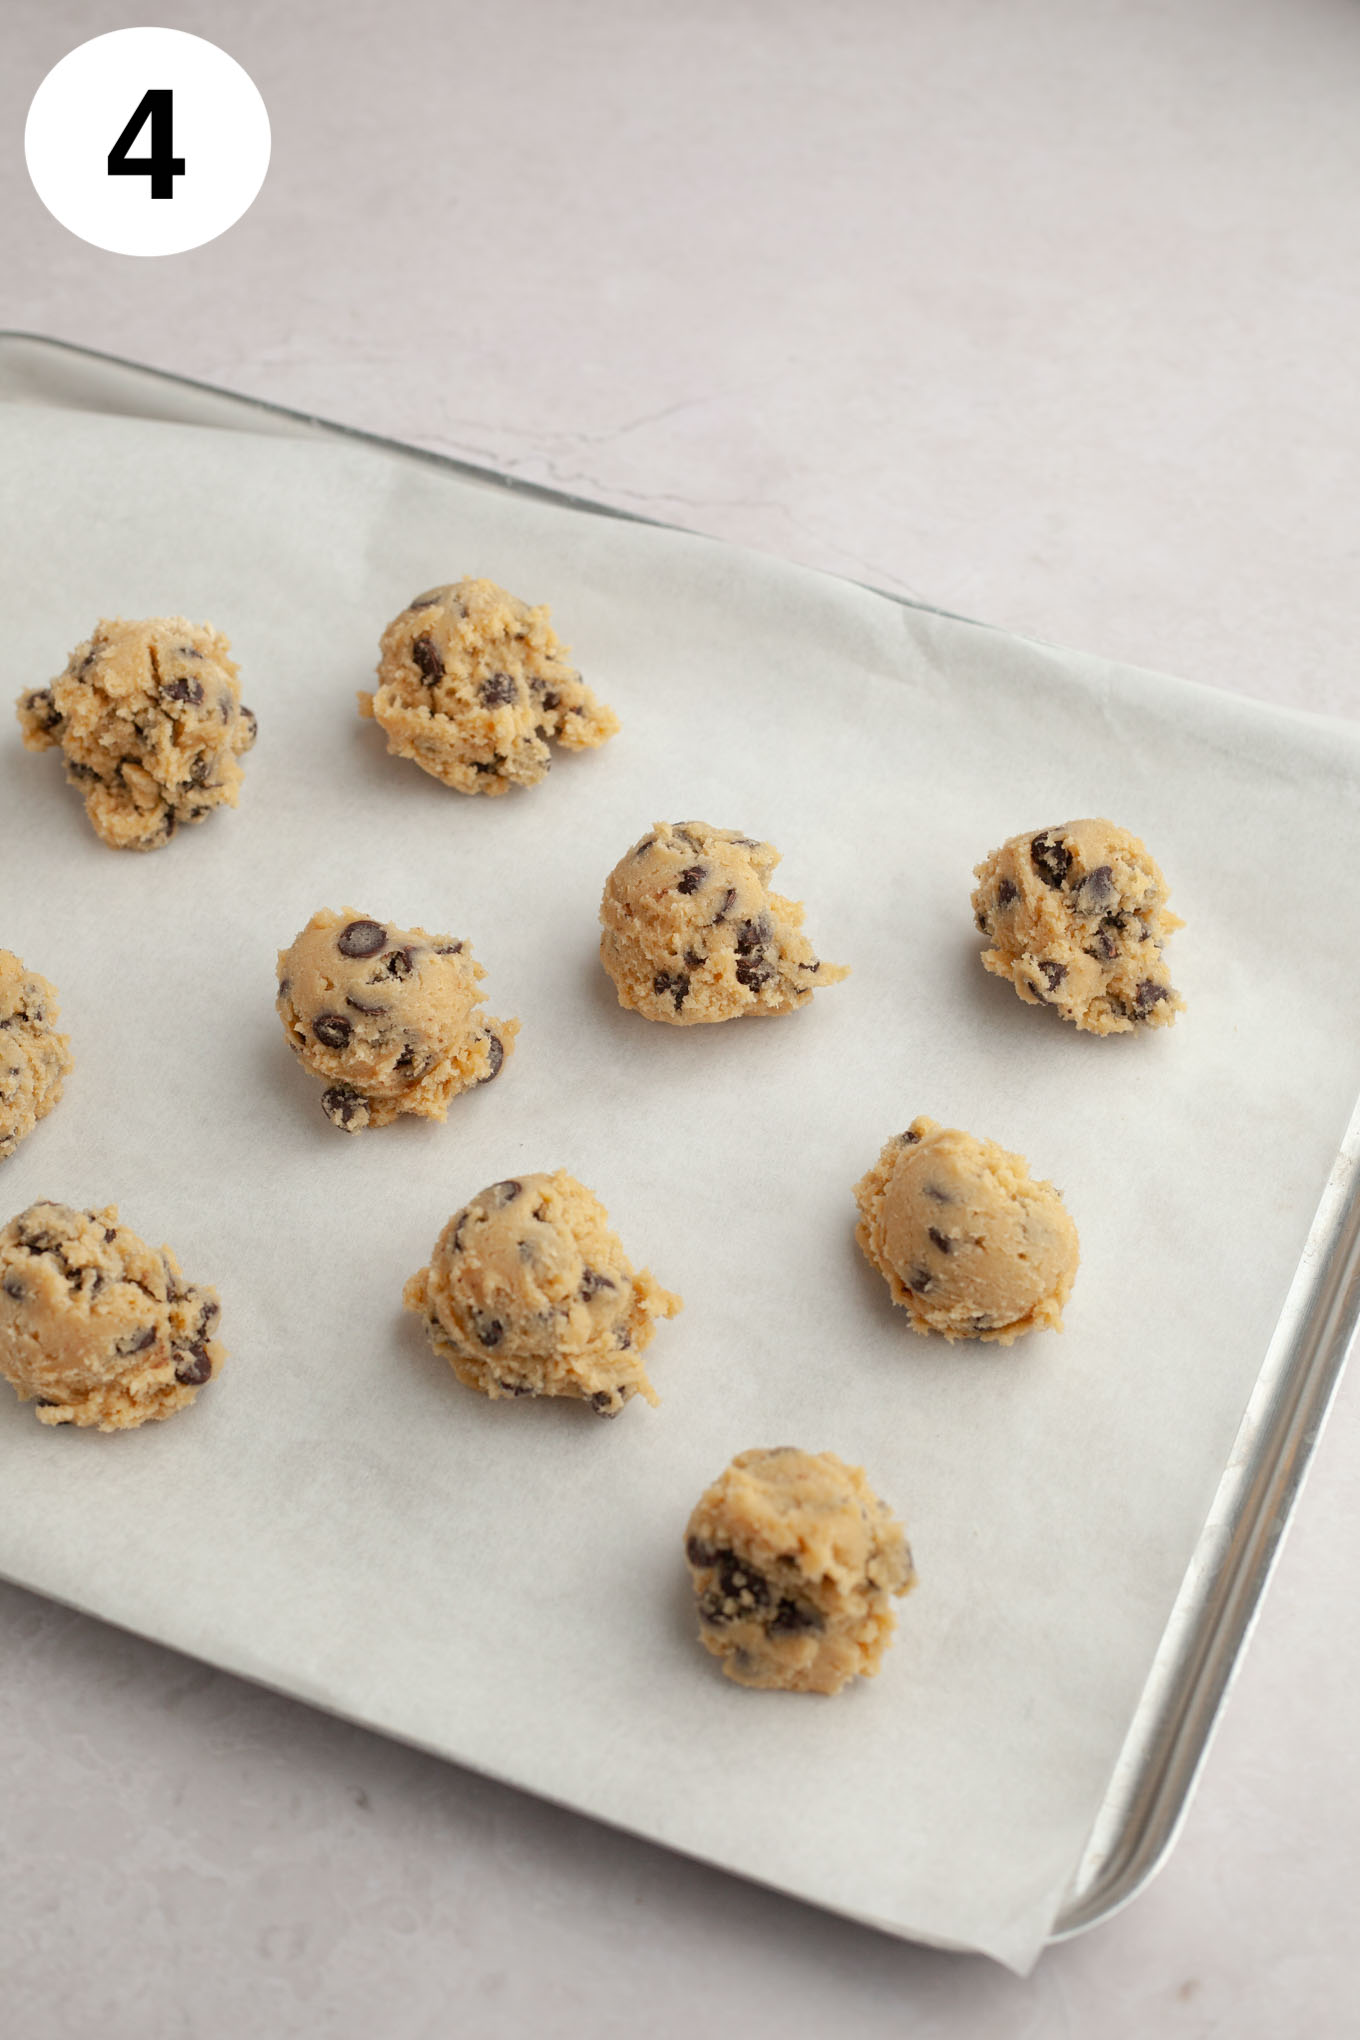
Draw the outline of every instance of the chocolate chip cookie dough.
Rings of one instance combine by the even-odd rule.
[[[788,1447],[742,1452],[703,1494],[689,1519],[684,1547],[698,1604],[701,1642],[721,1660],[725,1675],[746,1687],[836,1693],[855,1676],[875,1676],[896,1625],[892,1601],[916,1584],[912,1558],[901,1525],[873,1491],[862,1469],[848,1465],[831,1452],[814,1454]]]
[[[498,1076],[519,1032],[518,1019],[499,1020],[476,1011],[484,1000],[477,983],[486,975],[467,942],[419,928],[401,929],[349,908],[318,911],[288,948],[279,952],[277,1007],[289,1044],[304,1066],[324,1083],[321,1107],[334,1124],[351,1133],[388,1124],[404,1113],[444,1121],[451,1097]]]
[[[154,1250],[118,1220],[117,1207],[81,1211],[59,1203],[39,1200],[0,1229],[0,1370],[24,1401],[35,1400],[39,1422],[119,1431],[164,1418],[191,1403],[220,1367],[226,1352],[213,1335],[221,1312],[215,1289],[186,1282],[170,1249]]]
[[[619,1002],[647,1018],[681,1026],[723,1021],[749,1015],[779,1015],[808,1002],[814,990],[844,979],[848,969],[820,961],[801,930],[804,907],[769,890],[769,878],[780,859],[772,845],[697,821],[678,824],[659,823],[624,855],[606,880],[601,910],[601,960],[618,993]]]
[[[886,1142],[874,1166],[854,1188],[861,1215],[855,1234],[867,1258],[883,1275],[896,1302],[905,1308],[914,1331],[1006,1344],[1036,1327],[1062,1328],[1062,1307],[1070,1294],[1078,1263],[1078,1233],[1052,1183],[1031,1179],[1025,1159],[994,1144],[919,1116],[905,1132]]]
[[[376,691],[358,693],[360,715],[377,720],[386,734],[389,753],[409,759],[447,785],[465,793],[497,795],[542,781],[551,766],[550,742],[574,751],[600,745],[617,732],[618,720],[585,686],[550,626],[547,606],[530,607],[487,579],[469,578],[419,594],[383,633]]]
[[[73,1066],[68,1037],[54,1031],[59,1009],[55,989],[42,975],[26,970],[18,956],[0,948],[0,1163],[7,1158],[60,1099],[65,1077]]]
[[[1079,1029],[1102,1035],[1172,1024],[1185,1003],[1172,985],[1162,955],[1165,939],[1183,921],[1167,909],[1168,888],[1159,868],[1140,840],[1104,819],[1086,819],[1011,838],[975,869],[979,883],[972,896],[976,926],[992,942],[981,958],[986,969],[1009,980],[1024,1002],[1049,1004]]]
[[[647,1270],[635,1273],[596,1196],[563,1170],[504,1180],[485,1188],[447,1222],[427,1265],[405,1284],[404,1306],[422,1318],[433,1350],[448,1361],[461,1382],[489,1397],[555,1396],[584,1400],[600,1415],[613,1416],[637,1393],[654,1405],[658,1400],[640,1358],[654,1334],[656,1320],[676,1315],[682,1299],[659,1285]]]
[[[68,780],[82,791],[88,817],[100,838],[111,847],[150,851],[168,842],[180,824],[199,822],[221,804],[236,805],[243,774],[238,760],[256,741],[256,720],[243,705],[227,639],[212,628],[175,617],[139,621],[101,620],[92,636],[74,649],[64,672],[48,685],[20,696],[17,713],[29,749],[61,748]]]

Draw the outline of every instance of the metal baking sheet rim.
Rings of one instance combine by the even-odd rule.
[[[1345,1365],[1360,1315],[1360,1101],[1335,1161],[1234,1445],[1051,1940],[1066,1940],[1113,1916],[1137,1895],[1166,1860],[1180,1830]],[[664,522],[48,336],[0,329],[0,400],[125,412],[238,430],[267,428],[281,435],[351,440],[500,489],[591,514],[646,524]],[[986,630],[994,627],[897,594],[874,589],[882,598]],[[147,405],[151,389],[162,401]]]

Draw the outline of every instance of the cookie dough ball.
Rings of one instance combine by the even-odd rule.
[[[740,1453],[699,1500],[686,1527],[685,1551],[698,1604],[700,1639],[729,1677],[743,1686],[835,1694],[855,1676],[875,1676],[896,1625],[891,1597],[906,1594],[917,1578],[902,1527],[872,1489],[862,1469],[848,1465],[831,1453],[813,1454],[785,1447]]]
[[[390,1123],[403,1113],[444,1121],[451,1097],[498,1076],[519,1032],[519,1021],[490,1018],[476,1011],[484,1000],[477,983],[486,975],[464,940],[385,924],[351,907],[317,912],[287,950],[279,951],[277,1007],[290,1045],[305,1067],[325,1084],[321,1107],[334,1124],[350,1132]]]
[[[1128,1032],[1137,1027],[1170,1026],[1185,1003],[1171,983],[1162,954],[1166,937],[1183,922],[1167,909],[1168,888],[1159,867],[1138,839],[1104,819],[1085,819],[1010,839],[975,868],[979,883],[971,898],[977,927],[992,942],[981,958],[986,969],[1009,980],[1024,1002],[1049,1004],[1079,1029],[1101,1035]]]
[[[993,1143],[919,1116],[905,1132],[886,1142],[875,1165],[854,1188],[861,1215],[856,1235],[868,1259],[884,1277],[895,1301],[905,1307],[914,1331],[1009,1344],[1019,1335],[1037,1327],[1062,1328],[1061,1310],[1071,1291],[1079,1259],[1077,1231],[1052,1183],[1031,1179],[1024,1158]]]
[[[180,824],[200,821],[221,804],[236,805],[243,773],[237,759],[256,742],[256,717],[243,706],[227,639],[211,627],[176,617],[134,621],[100,621],[92,637],[73,650],[65,671],[47,686],[19,697],[18,715],[27,748],[61,748],[69,781],[81,789],[89,818],[98,835],[111,847],[150,851],[169,841]]]
[[[624,856],[606,880],[601,910],[601,961],[616,987],[620,1004],[650,1019],[682,1026],[723,1021],[748,1015],[779,1015],[808,1002],[814,990],[846,978],[847,968],[819,961],[801,929],[804,907],[769,890],[769,880],[780,855],[771,845],[699,821],[678,824],[659,823]]]
[[[496,795],[543,780],[551,766],[550,742],[575,751],[600,745],[617,732],[618,720],[585,686],[549,624],[547,606],[530,607],[487,579],[466,579],[419,594],[382,634],[377,690],[358,694],[360,714],[376,720],[385,731],[389,753],[410,759],[445,784],[465,793]]]
[[[60,1099],[64,1079],[73,1066],[68,1037],[54,1031],[59,1011],[55,989],[44,977],[26,970],[17,955],[0,948],[0,1162],[7,1158]]]
[[[635,1273],[596,1196],[564,1171],[526,1175],[489,1185],[448,1221],[435,1247],[431,1262],[405,1284],[404,1305],[423,1319],[432,1348],[450,1363],[460,1381],[489,1397],[554,1396],[585,1400],[600,1415],[614,1416],[635,1393],[654,1405],[658,1400],[640,1358],[653,1336],[655,1320],[676,1315],[682,1299],[659,1285],[647,1270]]]
[[[163,1419],[191,1403],[220,1367],[226,1352],[214,1336],[221,1309],[214,1288],[186,1282],[170,1249],[154,1250],[118,1220],[117,1207],[80,1211],[57,1202],[34,1202],[0,1231],[0,1370],[24,1401],[36,1399],[38,1421],[116,1431]]]

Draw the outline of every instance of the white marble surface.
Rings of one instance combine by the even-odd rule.
[[[157,17],[221,41],[256,77],[275,125],[272,175],[251,214],[219,244],[158,264],[96,253],[49,220],[25,181],[17,145],[30,92],[67,48],[128,18],[84,0],[8,0],[0,90],[0,206],[7,242],[0,323],[64,336],[549,481],[1037,634],[1303,707],[1359,714],[1357,526],[1360,12],[1351,0],[701,0],[508,0],[474,13],[434,0],[178,3]],[[1344,1386],[1178,1851],[1127,1913],[1045,1956],[1031,1979],[890,1942],[467,1776],[28,1597],[0,1588],[0,1965],[7,2029],[23,2040],[241,2035],[427,2036],[826,2031],[1018,2040],[1352,2034],[1360,1773],[1353,1723],[1360,1654],[1353,1583],[1360,1561],[1359,1376]]]

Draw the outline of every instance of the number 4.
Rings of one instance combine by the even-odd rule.
[[[169,89],[152,89],[145,93],[108,155],[107,168],[109,176],[141,175],[150,177],[150,196],[154,199],[171,199],[174,195],[174,178],[185,174],[185,160],[173,154],[173,92]],[[132,159],[127,151],[148,120],[150,124],[150,154]]]

